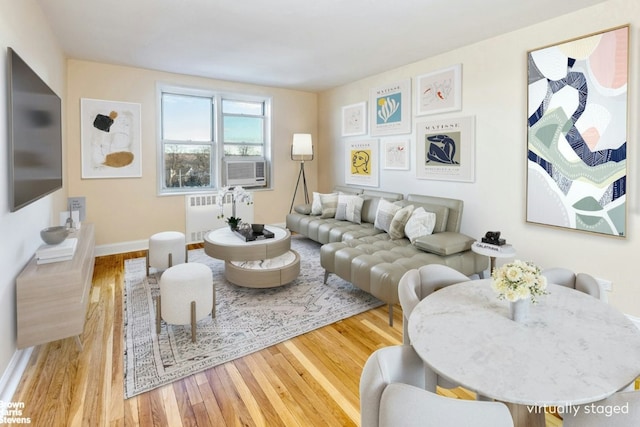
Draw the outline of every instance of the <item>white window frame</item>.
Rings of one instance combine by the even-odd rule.
[[[255,190],[272,189],[272,175],[271,169],[272,148],[271,139],[272,119],[272,97],[225,91],[220,91],[164,84],[158,84],[157,89],[157,168],[157,195],[164,196],[182,194],[196,194],[217,191],[219,187],[223,185],[222,168],[222,162],[224,154],[222,100],[253,102],[264,102],[264,143],[263,150],[265,159],[267,163],[267,186],[256,187]],[[212,99],[213,103],[212,132],[213,137],[211,153],[211,187],[203,188],[184,187],[180,188],[164,188],[164,143],[173,143],[162,139],[162,93],[170,93],[178,95],[207,97]],[[235,158],[242,158],[242,156],[231,156]]]

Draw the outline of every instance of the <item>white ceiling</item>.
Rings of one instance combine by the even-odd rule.
[[[338,86],[466,45],[599,3],[604,0],[269,0],[38,0],[67,56],[72,58],[110,63],[227,80],[310,91],[318,91]]]

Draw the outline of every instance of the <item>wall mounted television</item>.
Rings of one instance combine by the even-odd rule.
[[[61,99],[20,57],[12,48],[8,48],[8,127],[9,151],[8,155],[9,187],[9,208],[13,212],[61,188],[63,184],[62,173],[62,142]]]

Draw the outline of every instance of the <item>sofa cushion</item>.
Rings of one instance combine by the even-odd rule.
[[[388,232],[391,239],[401,239],[406,236],[404,230],[407,222],[411,216],[414,209],[414,205],[409,205],[404,207],[403,207],[396,212],[391,222]]]
[[[312,211],[312,205],[310,204],[304,204],[300,205],[296,205],[294,208],[294,211],[300,214],[305,215],[310,215]]]
[[[438,233],[445,232],[446,230],[449,213],[449,208],[444,206],[425,204],[423,204],[425,211],[435,213],[436,217],[436,221],[434,226],[433,233]]]
[[[320,218],[333,218],[336,214],[338,199],[338,193],[332,193],[330,194],[320,194],[321,207],[321,211]]]
[[[337,193],[338,192],[322,194],[324,193],[313,192],[312,195],[313,195],[311,209],[311,215],[321,215],[322,213],[322,206],[321,197],[322,195],[339,194]]]
[[[391,223],[396,212],[401,209],[401,206],[395,204],[388,201],[384,199],[380,199],[378,203],[374,225],[375,228],[388,232],[391,225]]]
[[[364,199],[358,195],[354,195],[339,193],[338,197],[337,208],[335,216],[336,220],[344,220],[358,224],[361,224],[361,213]]]
[[[472,243],[476,241],[475,239],[460,233],[452,232],[441,232],[419,237],[415,240],[414,245],[421,250],[443,256],[459,253],[465,251],[470,250]]]
[[[405,226],[404,232],[407,237],[413,244],[418,237],[432,234],[436,221],[436,214],[432,212],[427,212],[422,206],[413,211]]]

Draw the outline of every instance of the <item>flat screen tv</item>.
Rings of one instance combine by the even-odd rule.
[[[9,187],[9,205],[12,212],[17,210],[57,190],[62,188],[62,144],[61,99],[48,86],[17,54],[13,49],[8,48],[8,110],[9,151],[8,155]]]

